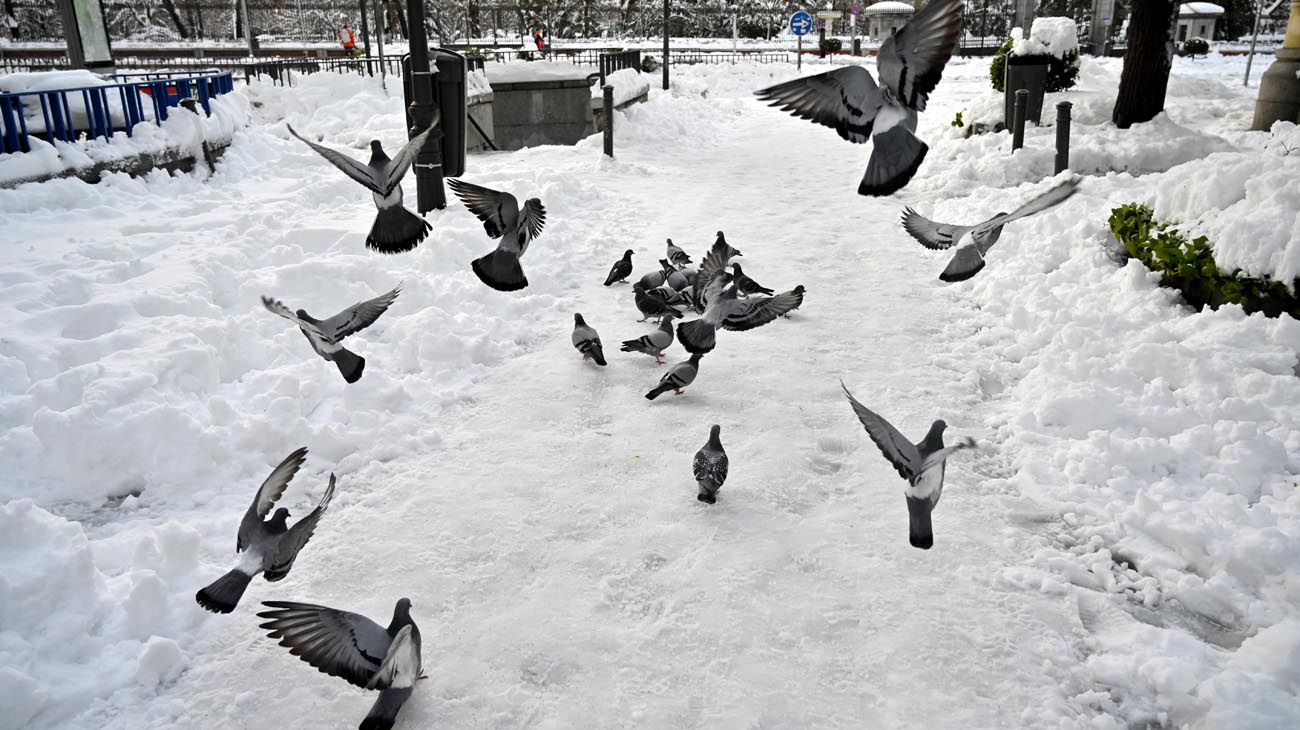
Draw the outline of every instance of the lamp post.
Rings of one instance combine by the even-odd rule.
[[[670,61],[669,27],[670,9],[670,0],[664,0],[663,9],[663,55],[662,72],[663,76],[662,85],[664,90],[668,90],[670,85],[670,75],[669,71]]]
[[[411,101],[408,112],[411,127],[408,131],[408,138],[416,136],[431,124],[433,116],[433,88],[425,23],[423,0],[407,0],[407,13],[409,29]],[[422,214],[434,209],[446,208],[446,196],[443,184],[439,131],[428,136],[413,165],[417,190],[417,212]]]
[[[1256,131],[1268,131],[1275,121],[1300,121],[1300,42],[1300,0],[1290,0],[1290,14],[1283,46],[1275,53],[1276,59],[1261,77],[1252,129]]]

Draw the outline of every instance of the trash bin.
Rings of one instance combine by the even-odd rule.
[[[1029,93],[1026,109],[1026,121],[1031,121],[1036,124],[1040,123],[1048,68],[1048,58],[1043,56],[1009,56],[1005,67],[1004,88],[1004,120],[1008,127],[1012,126],[1015,94],[1018,89],[1026,89]]]
[[[440,148],[443,176],[448,177],[458,177],[464,173],[466,157],[467,98],[466,63],[465,57],[454,52],[438,48],[429,48],[429,56],[433,81],[433,102],[439,109],[442,134]],[[403,96],[408,113],[407,124],[411,124],[409,109],[413,96],[411,85],[410,61],[409,54],[402,57]]]
[[[862,38],[854,38],[852,44],[852,55],[856,57],[857,56],[862,56],[861,52]]]

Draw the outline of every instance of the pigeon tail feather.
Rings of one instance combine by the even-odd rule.
[[[708,504],[712,504],[716,503],[716,494],[719,488],[711,486],[701,481],[697,482],[700,490],[697,496],[697,500]]]
[[[397,715],[403,705],[413,692],[413,688],[409,687],[393,688],[382,690],[368,713],[359,726],[359,730],[391,730],[395,723]]]
[[[524,288],[529,284],[521,267],[518,255],[501,249],[496,249],[492,253],[472,261],[472,268],[481,281],[490,287],[499,291],[516,291]]]
[[[588,353],[597,365],[606,367],[607,363],[600,345],[595,345],[590,348]]]
[[[675,386],[668,383],[662,383],[647,393],[645,397],[649,400],[655,400],[658,396],[670,391],[675,390]]]
[[[354,383],[361,378],[365,365],[365,358],[356,354],[345,348],[342,348],[332,355],[332,360],[347,383]]]
[[[906,186],[918,170],[928,151],[928,146],[901,124],[873,137],[873,150],[858,190],[859,195],[870,196],[883,196],[890,195]]]
[[[716,328],[701,319],[689,321],[678,325],[678,339],[686,350],[693,354],[704,354],[710,352],[716,346]]]
[[[230,613],[235,609],[251,580],[253,576],[236,569],[234,569],[196,593],[196,602],[206,610],[216,613]]]
[[[912,497],[908,496],[906,500],[909,514],[909,542],[914,547],[927,550],[933,546],[933,537],[931,521],[932,503],[929,499]]]
[[[408,210],[402,204],[386,208],[381,208],[378,212],[366,241],[366,247],[387,254],[401,253],[412,250],[423,240],[431,229],[431,225],[427,221]]]

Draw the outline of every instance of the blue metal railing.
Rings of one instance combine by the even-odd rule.
[[[199,75],[175,76],[152,74],[142,80],[86,87],[0,94],[0,153],[30,152],[29,138],[33,135],[50,140],[74,141],[84,132],[88,138],[111,138],[115,131],[124,131],[131,137],[134,125],[146,121],[160,123],[168,118],[169,109],[177,107],[184,98],[196,98],[206,114],[211,115],[210,101],[213,97],[233,91],[233,76],[229,72]],[[27,110],[39,108],[44,131],[29,129]]]

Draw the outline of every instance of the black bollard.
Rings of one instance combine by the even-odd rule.
[[[604,154],[611,157],[614,157],[614,141],[613,118],[614,106],[613,95],[614,87],[611,85],[603,85],[603,96],[604,132],[603,140],[604,144]]]
[[[1056,140],[1055,171],[1058,174],[1069,167],[1069,142],[1071,122],[1071,102],[1064,101],[1057,103]]]
[[[1024,133],[1026,110],[1029,93],[1027,89],[1020,89],[1015,92],[1012,130],[1013,136],[1012,151],[1022,148],[1024,141]]]

